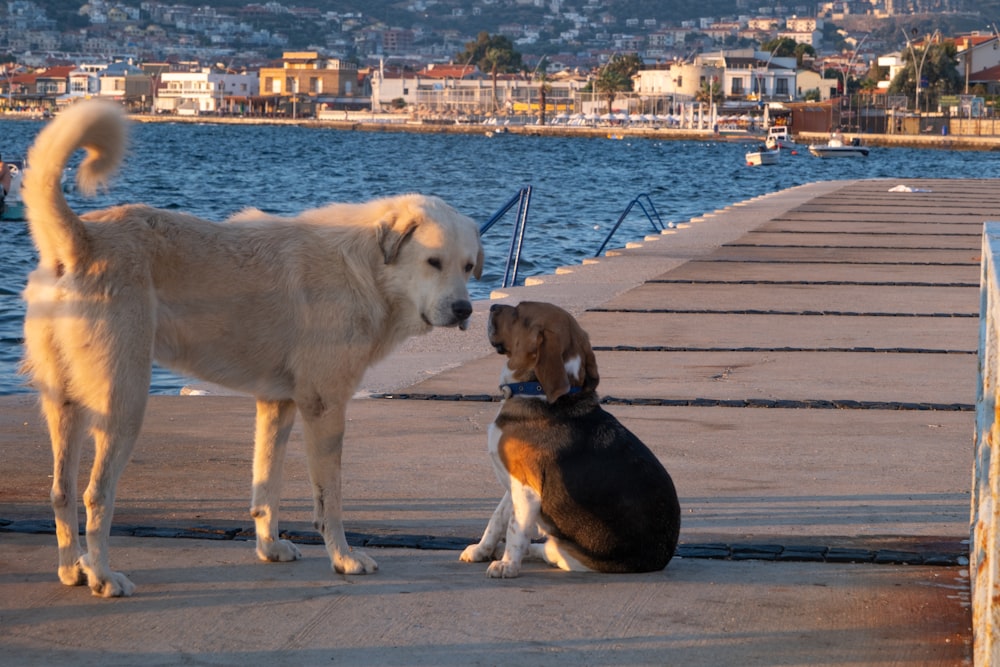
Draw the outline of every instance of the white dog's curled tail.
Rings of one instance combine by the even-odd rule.
[[[22,188],[30,231],[38,249],[42,265],[54,269],[60,266],[74,266],[89,254],[89,244],[84,227],[78,215],[70,209],[63,192],[61,183],[63,171],[69,159],[76,150],[83,148],[88,152],[77,173],[77,185],[84,194],[93,194],[116,170],[124,157],[126,130],[121,106],[112,102],[90,101],[76,104],[61,113],[40,132],[28,154],[28,167],[25,171]]]

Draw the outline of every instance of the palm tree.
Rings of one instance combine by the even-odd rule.
[[[606,96],[609,114],[613,112],[613,103],[619,92],[629,91],[633,89],[633,78],[643,63],[637,54],[621,55],[616,53],[604,66],[599,69],[594,84],[594,90]]]
[[[539,100],[540,104],[539,117],[539,125],[546,125],[546,120],[547,94],[551,91],[551,87],[548,82],[547,69],[548,60],[543,56],[535,70],[533,77],[539,84]]]
[[[497,81],[499,73],[519,72],[522,67],[521,61],[522,57],[520,53],[514,50],[512,42],[506,37],[502,35],[490,35],[484,31],[478,34],[476,41],[466,43],[464,52],[456,55],[456,60],[460,62],[474,62],[481,71],[490,73],[492,81],[492,91],[494,112],[500,108],[497,93]]]
[[[701,83],[701,88],[695,96],[695,101],[708,105],[714,104],[719,105],[723,102],[723,96],[721,88],[721,84],[717,76],[713,76],[711,80],[707,79]]]

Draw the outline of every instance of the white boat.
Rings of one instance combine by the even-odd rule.
[[[777,164],[780,153],[780,149],[769,149],[765,146],[761,146],[755,151],[747,152],[745,155],[747,166],[773,165]]]
[[[25,220],[25,207],[21,195],[21,183],[23,175],[24,163],[22,160],[7,160],[6,163],[10,165],[11,175],[11,182],[9,191],[4,196],[0,197],[0,220]]]
[[[792,139],[787,126],[773,126],[768,129],[768,133],[765,140],[765,144],[768,149],[781,149],[791,151],[796,151],[800,146]]]
[[[811,144],[807,147],[810,153],[817,157],[823,158],[844,157],[868,157],[870,149],[862,145],[859,138],[854,138],[849,144],[845,144],[842,136],[839,132],[832,134],[830,139],[827,144]]]

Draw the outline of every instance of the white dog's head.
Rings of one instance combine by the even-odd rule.
[[[388,199],[392,202],[380,219],[378,231],[378,241],[383,253],[388,275],[395,281],[395,288],[404,292],[419,312],[419,317],[428,329],[435,326],[458,326],[466,329],[472,309],[467,287],[468,278],[481,278],[484,257],[477,224],[448,205],[439,198],[420,195],[404,195]]]

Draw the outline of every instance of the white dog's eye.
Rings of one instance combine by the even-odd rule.
[[[465,269],[465,273],[471,273],[474,267],[474,264],[470,262],[466,264]]]
[[[442,270],[442,264],[440,259],[436,258],[429,258],[427,261],[429,265],[438,270]]]

